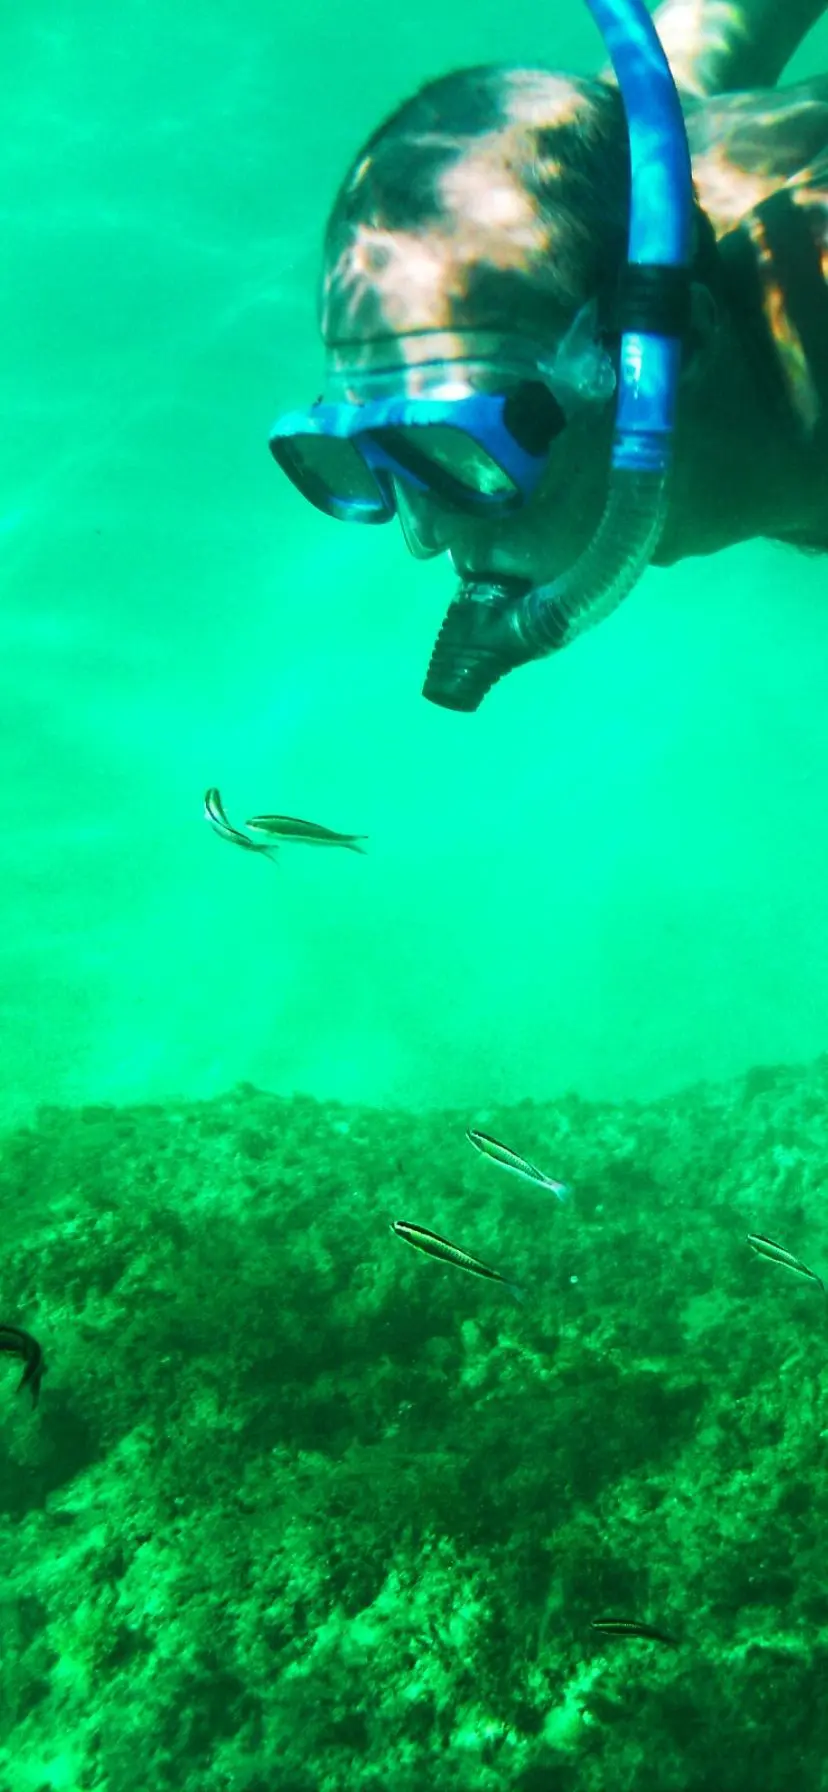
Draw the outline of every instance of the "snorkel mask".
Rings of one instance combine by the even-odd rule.
[[[504,672],[561,648],[611,612],[634,585],[655,551],[664,518],[682,341],[689,324],[693,200],[690,158],[680,104],[664,51],[642,0],[588,0],[618,80],[630,138],[631,192],[628,246],[613,322],[620,339],[617,354],[617,401],[606,507],[590,546],[562,576],[540,587],[518,578],[463,580],[435,644],[423,691],[427,699],[449,709],[472,712]],[[271,452],[294,483],[317,508],[343,519],[381,524],[398,513],[409,545],[423,555],[440,549],[416,538],[407,496],[419,493],[480,516],[499,517],[527,502],[544,472],[550,447],[575,407],[612,396],[616,370],[597,334],[594,306],[587,306],[553,357],[532,348],[503,353],[470,333],[459,363],[455,336],[450,360],[440,358],[439,335],[425,333],[403,380],[399,364],[383,368],[381,343],[360,373],[334,366],[329,387],[317,405],[279,420],[270,437]]]
[[[399,514],[406,537],[406,494],[419,492],[458,511],[492,520],[516,511],[532,496],[546,467],[550,447],[575,409],[611,398],[616,382],[612,360],[598,338],[596,302],[584,306],[555,352],[523,342],[504,345],[492,332],[425,332],[405,338],[406,368],[399,365],[399,337],[390,346],[380,340],[363,349],[359,368],[347,362],[340,368],[334,353],[324,396],[311,409],[286,415],[273,427],[269,444],[275,459],[308,501],[327,514],[345,521],[384,523]],[[433,551],[408,541],[415,555]]]

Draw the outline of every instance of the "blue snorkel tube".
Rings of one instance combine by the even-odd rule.
[[[591,544],[569,570],[547,585],[527,590],[525,582],[507,579],[465,583],[448,612],[432,655],[423,695],[445,708],[474,711],[490,687],[508,670],[561,648],[609,614],[634,586],[656,549],[665,513],[682,345],[689,326],[693,214],[692,168],[680,102],[664,50],[642,0],[587,0],[616,74],[627,121],[632,172],[627,261],[622,273],[616,322],[621,335],[616,413],[607,504]]]

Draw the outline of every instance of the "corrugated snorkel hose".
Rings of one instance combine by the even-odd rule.
[[[533,656],[560,647],[608,615],[631,589],[654,553],[664,518],[682,339],[688,325],[693,199],[691,165],[680,102],[664,51],[642,0],[586,0],[600,30],[617,77],[628,122],[631,169],[631,198],[627,261],[619,297],[618,322],[621,332],[618,399],[607,505],[593,541],[573,567],[557,579],[528,593],[513,614],[513,628]]]

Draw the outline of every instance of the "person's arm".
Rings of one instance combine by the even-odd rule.
[[[696,98],[775,85],[795,50],[828,7],[828,0],[665,0],[653,15],[679,91]]]

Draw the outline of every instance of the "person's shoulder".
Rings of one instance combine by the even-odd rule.
[[[822,459],[828,452],[828,79],[818,79],[786,90],[753,92],[716,98],[693,105],[687,118],[696,193],[716,235],[721,266],[727,270],[731,308],[739,317],[769,378],[775,381],[781,400],[803,441]]]
[[[689,105],[686,123],[697,195],[719,237],[734,228],[781,188],[796,189],[799,204],[828,205],[828,76],[785,89],[756,91],[719,96]]]

